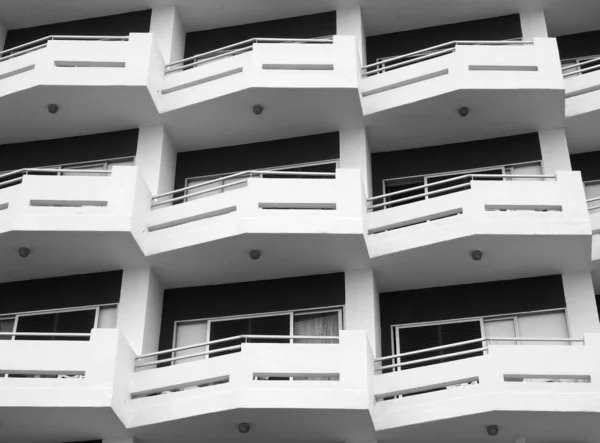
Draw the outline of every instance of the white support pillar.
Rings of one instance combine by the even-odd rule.
[[[137,355],[157,351],[158,348],[164,289],[150,268],[124,270],[118,310],[117,327],[125,337],[134,351]]]
[[[372,197],[371,162],[371,155],[365,128],[362,126],[357,126],[351,129],[347,129],[340,131],[340,168],[346,168],[359,169],[361,172],[361,177],[365,191],[365,193],[368,197]]]
[[[366,331],[372,351],[377,357],[381,356],[380,317],[379,294],[376,284],[374,274],[372,269],[345,271],[345,329]]]
[[[600,333],[600,321],[596,304],[595,295],[591,274],[589,271],[581,271],[562,275],[563,285],[565,295],[567,318],[572,338],[582,338],[584,333]]]
[[[566,135],[564,129],[555,129],[551,130],[542,131],[538,133],[540,142],[544,173],[549,174],[554,174],[558,171],[572,171]]]
[[[177,153],[164,126],[157,126],[153,127],[145,127],[139,129],[138,143],[136,154],[136,166],[138,167],[150,190],[153,195],[173,190],[175,176],[175,172]]]
[[[520,12],[520,19],[523,38],[525,40],[531,40],[534,38],[547,38],[548,36],[547,24],[546,23],[545,14],[543,10],[538,10],[534,11]]]
[[[186,35],[177,9],[173,6],[152,9],[150,32],[154,35],[164,59],[167,64],[184,59],[184,51]]]
[[[8,31],[6,27],[0,19],[0,51],[4,49],[4,47],[7,31]]]
[[[336,15],[337,23],[337,34],[340,35],[354,36],[356,39],[356,43],[361,67],[366,64],[366,36],[365,36],[361,10],[359,6],[353,7],[344,7],[338,10]]]

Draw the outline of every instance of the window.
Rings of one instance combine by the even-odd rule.
[[[405,326],[393,326],[394,354],[404,353],[432,348],[486,337],[497,338],[508,338],[515,337],[515,341],[492,342],[491,345],[550,345],[554,342],[537,341],[533,342],[523,342],[518,340],[519,337],[530,338],[569,338],[565,310],[560,310],[529,313],[523,313],[507,316],[497,316]],[[430,351],[401,358],[402,363],[410,362],[435,357],[440,357],[432,360],[403,366],[403,370],[476,356],[483,355],[483,346],[480,342],[440,350]],[[443,356],[470,350],[475,352],[457,356],[444,358]],[[476,349],[482,349],[480,354]]]
[[[104,305],[99,306],[43,311],[29,313],[27,312],[4,316],[0,316],[0,332],[35,333],[88,333],[94,328],[117,328],[117,305]],[[12,339],[21,340],[54,340],[58,337],[48,336],[44,337],[12,336],[0,336],[0,339],[8,340]],[[60,340],[87,340],[87,337],[61,337]]]
[[[386,198],[386,202],[390,202],[387,208],[410,203],[466,190],[471,180],[470,178],[456,179],[458,177],[469,174],[508,175],[542,175],[542,166],[540,162],[532,162],[520,164],[499,166],[489,168],[475,169],[412,177],[383,180],[385,194],[401,191],[407,191]],[[541,178],[527,178],[517,177],[508,179],[499,177],[480,179],[481,180],[512,180],[516,181],[527,180],[541,180]]]
[[[230,173],[188,178],[186,180],[185,187],[198,186],[185,192],[189,196],[185,201],[190,201],[224,193],[224,192],[242,188],[247,185],[244,182],[238,183],[248,177],[243,175],[227,178],[238,172],[230,172]],[[338,160],[328,160],[328,161],[264,168],[258,170],[294,172],[334,172],[338,165]],[[281,176],[273,174],[260,174],[260,178],[281,178]],[[298,176],[290,175],[285,178],[304,178],[300,175]]]
[[[180,322],[176,322],[175,331],[174,346],[179,347],[224,339],[241,335],[267,335],[273,337],[265,339],[249,339],[248,342],[261,343],[289,343],[289,336],[324,336],[338,337],[342,322],[342,308],[332,308],[330,309],[300,311],[269,314],[260,314],[249,316],[230,318],[199,320]],[[243,340],[235,340],[211,345],[210,350],[221,349],[241,344]],[[189,355],[201,353],[209,349],[199,347],[176,352],[175,356]],[[334,340],[325,341],[307,338],[294,340],[294,343],[330,343]],[[205,358],[207,356],[200,356],[174,362],[177,364]],[[223,352],[211,354],[210,357],[227,354],[228,350]],[[283,336],[279,340],[277,336]]]

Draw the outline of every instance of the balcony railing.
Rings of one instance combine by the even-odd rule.
[[[561,61],[563,66],[562,69],[563,77],[566,79],[575,76],[598,70],[600,70],[600,55],[594,55],[592,56],[581,57],[569,59],[565,59]]]
[[[510,46],[533,45],[533,41],[525,41],[520,39],[503,40],[499,41],[452,41],[406,54],[389,58],[367,65],[362,68],[362,76],[367,77],[396,69],[455,52],[457,46]]]
[[[204,196],[209,193],[216,191],[220,191],[225,192],[233,188],[245,185],[250,178],[268,178],[264,176],[270,176],[284,178],[288,177],[291,178],[335,178],[335,173],[307,172],[277,171],[265,170],[248,170],[212,180],[204,182],[161,194],[152,197],[151,207],[154,209],[165,205],[183,201],[191,198]],[[188,192],[199,188],[207,188],[196,192]],[[174,196],[178,194],[184,194],[179,196]],[[165,200],[160,200],[169,197]]]
[[[514,174],[466,174],[463,175],[396,191],[373,197],[367,199],[368,210],[371,211],[382,208],[385,209],[399,205],[443,195],[454,192],[470,189],[473,180],[507,180],[530,179],[537,180],[552,179],[556,180],[557,175],[536,175]],[[375,202],[380,200],[385,200],[379,204]],[[441,189],[430,190],[432,188],[441,188]],[[423,191],[416,194],[413,194],[418,191]],[[402,197],[407,194],[408,196]]]
[[[561,344],[584,343],[584,339],[560,338],[548,338],[500,337],[493,338],[487,337],[481,338],[428,348],[377,358],[374,360],[376,364],[375,373],[411,366],[427,363],[435,363],[441,360],[454,359],[458,357],[466,357],[475,354],[483,354],[489,352],[489,348],[496,343],[505,343],[514,344],[526,342],[535,343],[556,343]],[[461,351],[446,353],[441,353],[435,356],[414,360],[406,361],[402,361],[403,358],[440,351],[446,351],[455,348],[459,348],[481,344],[481,347]],[[382,363],[389,360],[395,361],[394,363],[385,365]]]
[[[27,54],[28,53],[42,49],[46,47],[49,41],[54,40],[76,40],[80,41],[84,40],[91,41],[128,41],[130,36],[82,36],[52,35],[46,37],[29,42],[0,52],[0,62]]]
[[[322,342],[334,342],[339,343],[339,336],[298,336],[276,335],[240,335],[204,342],[141,355],[136,357],[135,369],[137,370],[144,367],[155,366],[159,364],[176,362],[189,359],[208,356],[214,354],[235,352],[240,351],[242,347],[242,343],[248,343],[253,340],[267,341],[271,343],[279,343],[283,342],[294,343],[298,340],[308,340]],[[203,351],[191,354],[177,355],[176,354],[180,352],[192,350],[193,349],[206,349]],[[238,342],[240,343],[214,349],[209,349],[211,346],[227,344]],[[176,355],[173,357],[156,360],[157,357],[169,354]],[[151,358],[155,358],[155,360],[148,362],[142,361]]]
[[[259,38],[254,38],[196,55],[166,65],[164,74],[168,74],[195,67],[226,57],[233,56],[252,51],[254,44],[259,43],[315,44],[333,44],[333,36],[322,37],[306,39]]]
[[[111,175],[111,170],[99,170],[77,169],[40,168],[25,168],[2,174],[0,176],[0,189],[19,184],[22,182],[24,176],[29,175],[65,175],[69,174],[88,175],[94,175],[107,176]]]

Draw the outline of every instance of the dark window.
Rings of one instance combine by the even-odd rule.
[[[19,316],[17,326],[17,332],[50,333],[89,333],[94,326],[96,315],[96,309],[79,311],[61,312],[37,315],[23,316]],[[56,339],[69,340],[88,340],[87,337],[21,337],[15,337],[20,340],[52,340]]]

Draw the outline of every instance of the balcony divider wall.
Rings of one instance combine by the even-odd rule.
[[[336,12],[324,13],[267,21],[192,32],[186,33],[185,52],[185,58],[206,52],[253,38],[292,38],[303,39],[336,35]]]
[[[379,35],[367,37],[366,42],[368,64],[376,63],[378,59],[402,55],[441,44],[456,40],[504,40],[522,37],[520,18],[518,14],[513,14],[494,18],[458,23]]]
[[[11,30],[7,32],[4,49],[8,49],[52,35],[106,36],[126,36],[132,33],[146,33],[150,31],[151,9],[140,11],[73,21],[38,26]]]
[[[541,161],[542,157],[539,138],[537,133],[461,143],[405,150],[375,153],[371,155],[373,190],[373,195],[380,195],[384,193],[383,180],[390,179],[480,168],[537,161]]]

